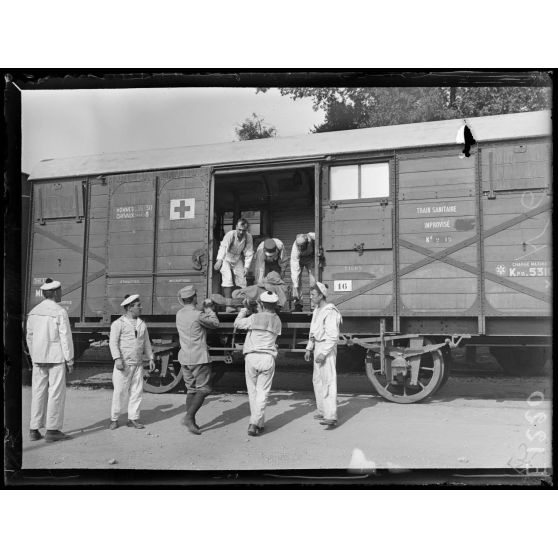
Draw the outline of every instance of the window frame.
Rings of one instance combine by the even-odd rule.
[[[32,218],[33,222],[43,225],[48,221],[68,220],[73,219],[77,222],[81,222],[85,218],[88,191],[86,180],[72,179],[63,180],[35,182],[33,186],[33,197],[34,197]],[[47,204],[47,188],[56,190],[63,188],[67,188],[69,192],[68,198],[72,198],[72,208],[65,213],[60,215],[55,215],[51,214],[50,210],[52,206]],[[50,199],[56,198],[51,194]]]
[[[329,165],[328,174],[328,201],[335,203],[340,203],[344,204],[349,203],[372,202],[391,198],[392,193],[393,171],[393,159],[385,156],[380,159],[366,159],[337,161]],[[361,167],[364,165],[382,164],[387,162],[388,166],[388,190],[387,195],[383,196],[369,197],[346,198],[332,199],[332,192],[331,169],[335,167],[346,166],[357,166],[358,184],[358,193],[360,197],[362,191],[361,180]]]

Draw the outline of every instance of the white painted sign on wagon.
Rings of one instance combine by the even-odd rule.
[[[335,280],[334,283],[334,292],[346,292],[351,291],[353,290],[352,285],[352,280]]]
[[[170,220],[191,219],[195,217],[195,199],[192,198],[188,199],[170,199]]]

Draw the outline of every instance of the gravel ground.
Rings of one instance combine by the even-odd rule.
[[[64,428],[74,438],[61,443],[29,442],[27,438],[31,388],[23,387],[23,469],[85,468],[90,469],[122,468],[131,469],[191,470],[329,469],[369,470],[379,468],[401,470],[409,468],[524,468],[527,461],[534,468],[550,467],[551,386],[549,378],[493,378],[463,377],[451,378],[432,400],[415,405],[400,405],[388,402],[367,391],[345,389],[368,380],[361,376],[340,375],[339,415],[340,423],[337,429],[328,432],[313,419],[313,393],[309,390],[286,390],[281,386],[293,383],[296,376],[302,384],[310,379],[305,374],[277,372],[267,411],[265,434],[256,438],[247,437],[249,409],[246,391],[226,389],[227,383],[241,385],[241,375],[232,373],[221,386],[221,392],[210,395],[198,415],[198,422],[204,431],[202,436],[191,435],[180,423],[185,410],[183,393],[144,394],[141,417],[148,428],[139,430],[122,427],[114,431],[108,431],[108,414],[112,391],[103,387],[69,387]],[[544,401],[527,400],[535,390],[544,394]]]

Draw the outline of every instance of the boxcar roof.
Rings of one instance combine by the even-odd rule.
[[[64,158],[42,160],[32,171],[30,180],[120,173],[210,165],[217,165],[308,158],[329,155],[455,144],[457,130],[464,120],[456,119],[409,124],[283,137],[245,141],[128,152],[110,153]],[[550,110],[471,118],[466,119],[476,140],[480,142],[551,135],[551,123]]]

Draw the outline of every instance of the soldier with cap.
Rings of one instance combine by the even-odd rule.
[[[146,325],[144,321],[140,319],[142,308],[139,294],[127,295],[121,304],[126,313],[111,324],[109,346],[114,363],[113,375],[112,379],[114,388],[111,409],[111,418],[109,428],[113,430],[119,427],[118,420],[123,407],[127,404],[128,419],[127,426],[143,430],[144,425],[139,422],[140,408],[143,391],[143,361],[144,357],[149,360],[149,368],[152,372],[155,368],[154,358]]]
[[[226,233],[220,244],[214,269],[221,272],[223,292],[224,297],[231,298],[234,285],[241,288],[246,286],[246,274],[251,265],[254,253],[253,246],[253,237],[248,231],[249,224],[246,219],[240,218],[237,223],[236,229]],[[231,313],[235,309],[231,307],[227,307],[226,311]]]
[[[292,246],[290,263],[291,269],[291,277],[293,285],[293,297],[295,300],[295,309],[301,311],[302,307],[301,276],[302,269],[306,268],[309,276],[309,283],[311,288],[315,284],[314,267],[315,241],[315,232],[310,232],[305,234],[298,234],[295,241]]]
[[[67,311],[59,305],[62,295],[60,282],[47,277],[44,284],[40,287],[44,300],[34,307],[29,314],[27,321],[26,340],[33,366],[32,377],[32,395],[30,429],[30,441],[37,441],[43,437],[39,429],[46,427],[45,440],[49,443],[70,438],[61,431],[63,425],[66,388],[65,376],[67,367],[68,373],[72,373],[74,362],[74,350],[70,324]]]
[[[200,435],[201,431],[195,420],[196,414],[211,391],[213,382],[215,380],[206,341],[207,329],[216,329],[219,325],[219,320],[213,309],[213,302],[207,298],[203,303],[201,311],[197,307],[197,293],[194,285],[188,285],[180,290],[178,294],[178,300],[183,307],[177,312],[176,323],[180,341],[180,350],[178,356],[187,390],[186,401],[186,413],[183,423],[192,434]]]
[[[327,285],[317,281],[310,291],[311,301],[314,308],[309,335],[309,339],[304,357],[308,363],[314,354],[313,380],[317,409],[315,418],[330,429],[334,428],[337,424],[337,388],[336,365],[337,346],[342,318],[338,309],[332,304],[326,301],[328,290]]]
[[[269,273],[274,271],[280,275],[281,279],[283,279],[288,265],[288,261],[285,255],[285,250],[283,242],[276,238],[270,238],[260,243],[256,251],[254,268],[255,282],[260,284]]]
[[[264,413],[273,378],[277,353],[276,339],[281,333],[281,322],[276,313],[277,294],[267,291],[260,295],[257,313],[248,315],[248,309],[244,308],[240,311],[234,323],[234,327],[243,330],[248,330],[243,349],[245,357],[245,374],[251,413],[248,435],[257,436],[264,428]]]

